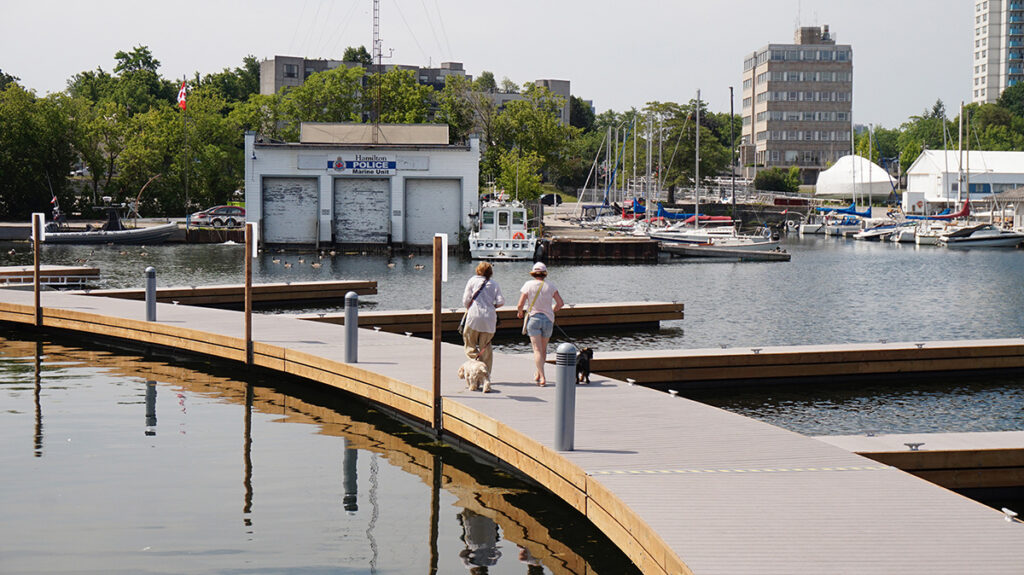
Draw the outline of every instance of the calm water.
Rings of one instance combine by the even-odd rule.
[[[573,341],[603,351],[895,341],[915,341],[1023,337],[1024,328],[1024,249],[954,250],[818,237],[789,238],[782,242],[794,258],[786,263],[733,263],[675,259],[648,265],[552,265],[550,277],[567,302],[684,301],[686,319],[664,323],[659,330],[622,331],[615,330],[572,335]],[[880,432],[1023,429],[1020,379],[980,377],[971,381],[881,381],[843,386],[770,388],[766,390],[695,395],[698,399],[805,433],[839,434],[874,429]],[[102,287],[142,287],[145,266],[157,267],[159,285],[192,285],[243,282],[242,245],[170,245],[138,247],[43,246],[46,263],[74,264],[84,259],[102,269]],[[295,281],[325,279],[377,280],[379,294],[361,298],[361,309],[429,309],[431,298],[430,256],[388,258],[355,254],[286,254],[262,254],[255,264],[255,281]],[[453,258],[449,266],[450,281],[443,289],[443,306],[460,308],[465,279],[472,275],[475,262]],[[496,278],[512,306],[531,263],[495,263]],[[31,263],[30,244],[0,244],[2,265]],[[507,337],[496,340],[498,351],[522,353],[530,351],[523,337]],[[309,311],[342,312],[343,301],[334,306],[321,305]],[[264,310],[270,314],[297,310]],[[563,337],[556,329],[554,343]]]
[[[273,386],[255,375],[243,383],[212,366],[148,359],[78,347],[74,341],[34,340],[0,329],[0,470],[0,573],[461,573],[476,565],[488,567],[478,573],[631,573],[636,571],[589,523],[542,491],[414,431],[356,402],[302,390],[274,376]]]

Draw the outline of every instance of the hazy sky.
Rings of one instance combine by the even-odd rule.
[[[735,111],[740,112],[743,56],[769,43],[791,43],[795,27],[828,24],[838,43],[852,45],[854,56],[854,123],[894,127],[942,99],[953,116],[961,100],[970,101],[974,0],[721,0],[699,1],[523,0],[496,2],[486,0],[380,0],[380,36],[391,63],[435,66],[444,61],[462,62],[470,75],[491,70],[499,82],[506,76],[520,84],[540,78],[569,79],[573,95],[593,101],[599,111],[639,108],[649,101],[689,102],[699,88],[712,111],[729,111],[729,86],[735,86]],[[160,72],[168,78],[205,74],[240,65],[248,53],[261,60],[278,54],[339,59],[347,46],[372,45],[372,0],[179,0],[156,2],[141,0],[0,0],[0,68],[40,94],[63,90],[72,74],[99,67],[111,72],[114,52],[146,44],[162,64]]]

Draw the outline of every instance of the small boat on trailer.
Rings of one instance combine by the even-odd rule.
[[[533,260],[537,246],[537,235],[527,228],[527,214],[525,206],[520,201],[508,201],[500,199],[485,201],[481,207],[477,223],[468,237],[471,259],[482,260]]]

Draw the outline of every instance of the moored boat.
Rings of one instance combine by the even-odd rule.
[[[940,244],[949,247],[1015,247],[1024,242],[1024,233],[1004,229],[990,223],[985,223],[957,230],[951,233],[939,236],[938,240]]]
[[[118,207],[104,205],[108,220],[98,228],[87,225],[81,229],[75,229],[62,222],[61,216],[44,227],[41,239],[42,244],[150,244],[163,243],[179,229],[177,223],[168,223],[144,227],[129,227],[125,226],[118,212]],[[59,211],[54,210],[59,216]]]
[[[484,202],[480,210],[477,224],[469,237],[469,246],[472,259],[485,260],[530,260],[535,256],[537,241],[536,234],[527,228],[526,208],[521,202],[498,199]]]

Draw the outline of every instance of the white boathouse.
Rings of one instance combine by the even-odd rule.
[[[478,203],[479,143],[475,138],[463,145],[449,145],[447,125],[380,125],[375,139],[373,124],[333,124],[303,123],[298,144],[272,141],[249,131],[245,136],[245,193],[247,221],[257,224],[260,245],[290,246],[353,245],[429,246],[435,233],[447,233],[453,245],[462,229],[471,228],[470,215]]]
[[[1024,186],[1024,152],[1004,151],[973,151],[961,153],[957,151],[925,150],[907,170],[907,188],[903,195],[903,209],[909,213],[932,213],[941,207],[965,200],[968,183],[971,202],[991,201],[993,195]],[[964,190],[960,189],[961,170],[964,178]]]

